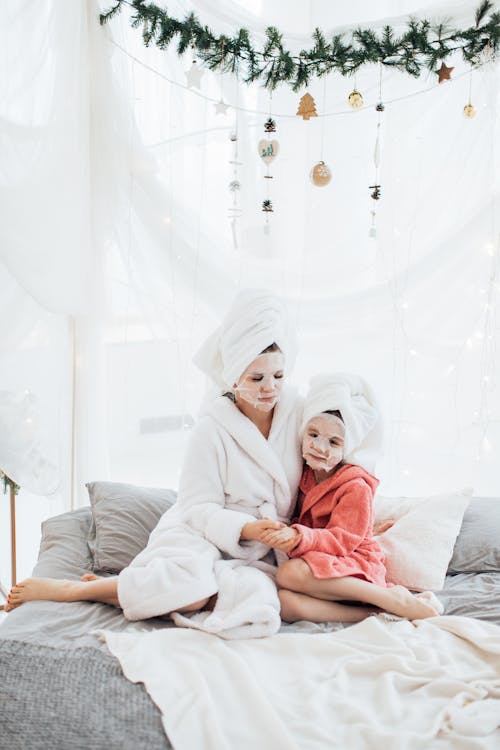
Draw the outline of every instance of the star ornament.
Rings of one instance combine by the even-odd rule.
[[[439,70],[435,71],[439,78],[438,83],[440,84],[445,81],[451,79],[451,73],[455,67],[447,67],[443,61]]]
[[[191,68],[185,72],[187,83],[188,88],[195,88],[200,89],[200,84],[203,73],[203,71],[196,63],[196,61],[193,61]]]
[[[219,115],[219,114],[226,115],[229,107],[229,105],[224,102],[222,98],[219,101],[214,104],[216,114]]]

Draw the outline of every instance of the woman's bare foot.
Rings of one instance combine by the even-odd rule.
[[[405,587],[397,585],[387,589],[387,598],[383,608],[388,612],[410,620],[423,619],[439,615],[437,608],[433,605],[436,598],[431,592],[424,592],[426,596],[411,594]],[[427,595],[432,594],[432,598]]]
[[[81,583],[73,581],[67,580],[44,578],[29,578],[13,586],[9,593],[6,607],[6,611],[11,611],[27,601],[36,600],[67,601],[75,601],[80,599]]]
[[[14,586],[9,594],[8,601],[8,611],[17,607],[27,601],[34,600],[48,600],[60,602],[90,601],[104,603],[116,607],[120,607],[118,596],[118,576],[100,578],[96,576],[95,579],[80,581],[65,580],[46,578],[30,578]]]

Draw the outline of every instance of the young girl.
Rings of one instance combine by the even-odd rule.
[[[364,381],[355,375],[320,375],[313,379],[304,409],[302,451],[305,463],[301,480],[296,523],[277,531],[269,530],[260,537],[269,545],[288,554],[291,559],[280,567],[277,576],[283,619],[289,621],[299,620],[357,622],[379,610],[410,619],[421,619],[442,613],[442,606],[431,591],[415,595],[402,586],[388,586],[385,577],[384,555],[376,541],[372,538],[374,494],[379,482],[367,469],[372,470],[381,434],[372,394]],[[344,603],[352,601],[370,606],[355,606]]]

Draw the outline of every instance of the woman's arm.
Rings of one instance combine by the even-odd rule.
[[[348,484],[343,495],[331,513],[327,526],[319,529],[310,528],[300,524],[292,524],[301,535],[300,543],[289,553],[289,557],[299,557],[309,551],[323,552],[337,556],[349,556],[371,532],[372,518],[372,492],[369,486],[362,480],[354,480]]]
[[[226,508],[224,486],[227,470],[227,456],[221,437],[214,428],[212,420],[202,419],[194,428],[188,442],[179,484],[178,498],[176,504],[176,516],[207,539],[222,551],[238,559],[256,559],[267,551],[267,547],[256,540],[260,534],[259,524],[269,528],[279,528],[281,524],[273,526],[276,522],[257,520],[250,514]]]

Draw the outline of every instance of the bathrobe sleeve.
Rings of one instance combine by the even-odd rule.
[[[189,440],[180,479],[178,496],[176,504],[176,515],[183,521],[222,551],[237,559],[258,559],[268,548],[258,542],[240,541],[241,530],[245,524],[257,520],[253,515],[225,508],[225,493],[224,488],[227,469],[227,457],[224,444],[212,420],[206,418],[199,421],[194,429]]]
[[[293,524],[293,527],[301,533],[301,542],[288,554],[292,558],[299,557],[310,551],[322,552],[336,556],[348,556],[355,550],[367,536],[371,536],[372,516],[372,490],[363,479],[356,479],[346,483],[338,493],[330,492],[338,497],[341,492],[340,498],[334,506],[327,524],[325,528],[310,528],[301,524]],[[324,503],[327,498],[323,497],[320,502]]]

